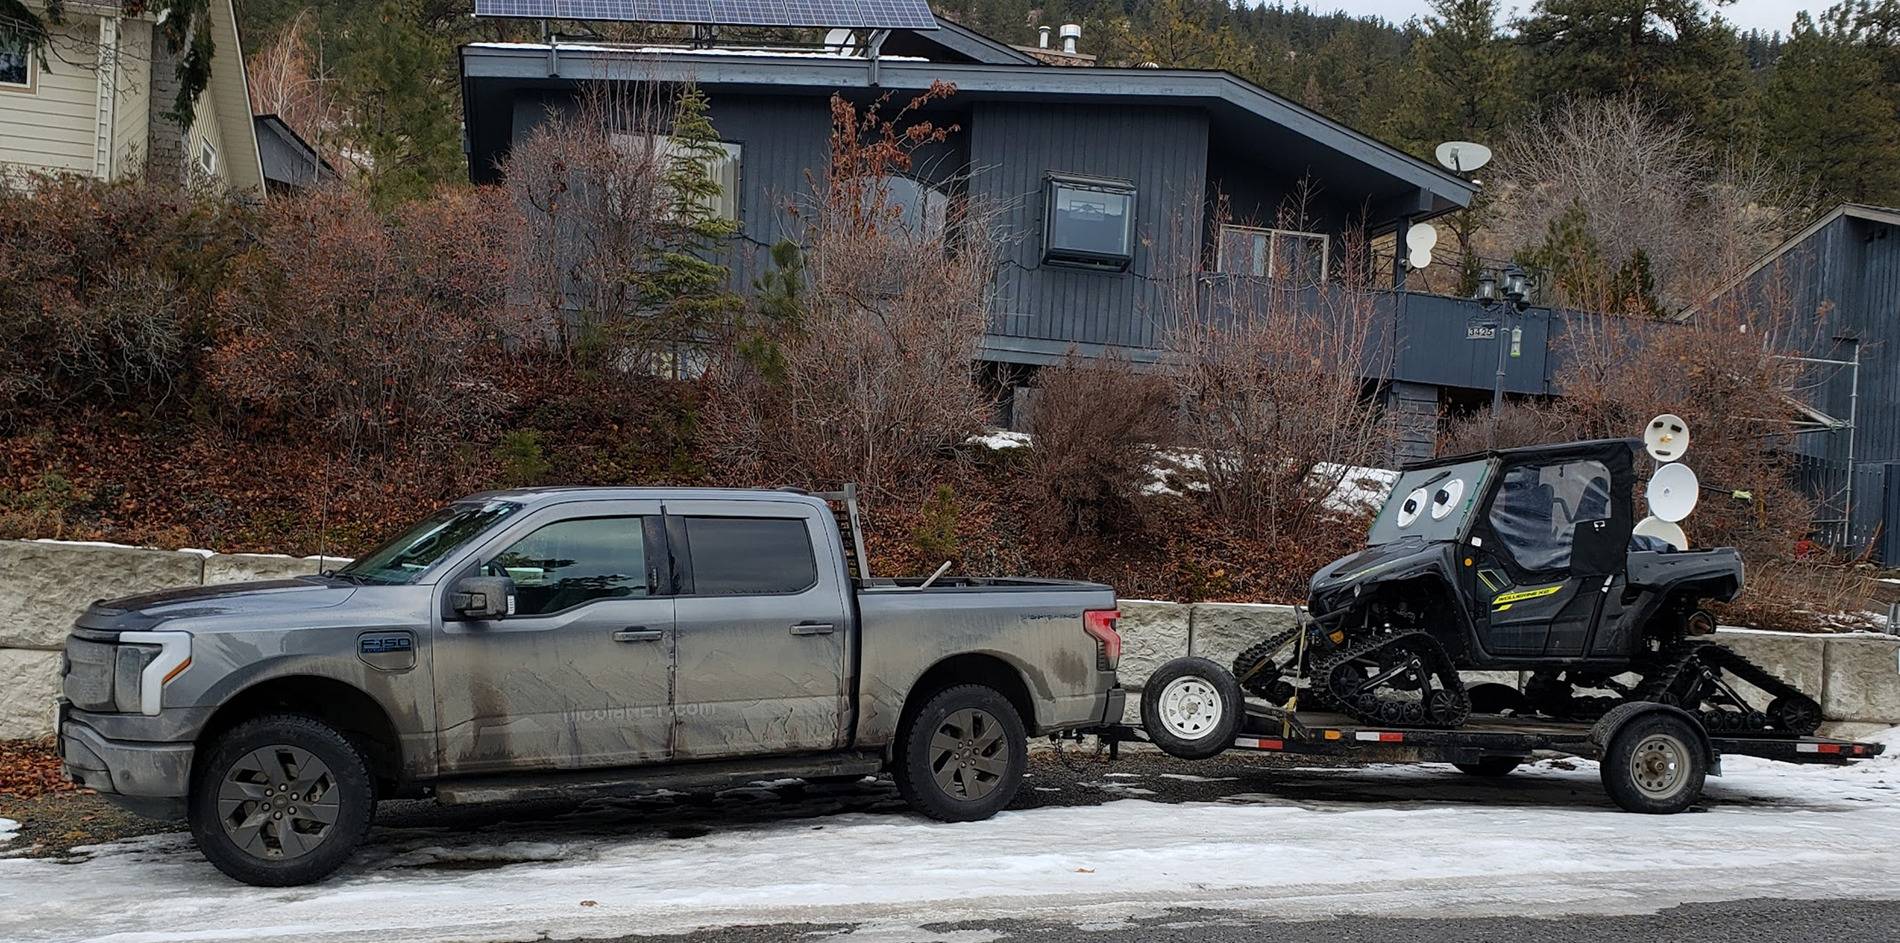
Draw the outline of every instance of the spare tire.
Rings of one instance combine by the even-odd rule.
[[[1185,759],[1206,759],[1222,752],[1231,745],[1245,712],[1240,686],[1229,671],[1207,658],[1183,657],[1166,662],[1149,677],[1142,687],[1141,720],[1150,740],[1168,754]]]

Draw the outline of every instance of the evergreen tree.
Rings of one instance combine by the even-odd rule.
[[[358,24],[349,37],[350,54],[343,82],[353,144],[365,155],[363,171],[374,203],[383,208],[426,195],[434,186],[464,176],[456,87],[452,77],[454,53],[445,40],[424,26],[417,0],[381,0],[370,22]]]
[[[1530,15],[1517,21],[1521,41],[1534,55],[1533,94],[1541,104],[1553,105],[1568,97],[1598,98],[1625,95],[1639,98],[1669,119],[1684,121],[1714,139],[1729,141],[1745,126],[1751,90],[1741,43],[1734,31],[1699,0],[1538,0]]]
[[[1827,12],[1819,24],[1802,12],[1769,81],[1763,99],[1761,119],[1764,147],[1779,165],[1811,182],[1824,206],[1845,200],[1889,204],[1900,200],[1900,128],[1894,119],[1900,95],[1883,70],[1880,51],[1855,38],[1854,10],[1844,5]]]
[[[1425,34],[1414,44],[1407,70],[1405,111],[1399,123],[1400,138],[1417,153],[1425,153],[1439,142],[1452,139],[1492,142],[1513,122],[1523,118],[1524,104],[1520,90],[1523,74],[1521,49],[1500,35],[1498,28],[1502,0],[1432,0],[1433,15],[1424,20]]]
[[[711,330],[721,328],[742,306],[741,298],[729,288],[730,270],[715,260],[737,227],[717,210],[723,190],[713,171],[727,156],[708,113],[708,99],[700,89],[690,86],[680,93],[672,133],[664,151],[663,185],[668,201],[667,214],[657,227],[652,267],[635,278],[643,307],[641,332],[683,344],[703,341]]]

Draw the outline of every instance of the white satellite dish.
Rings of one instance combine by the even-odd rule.
[[[1651,515],[1636,524],[1632,534],[1660,539],[1681,552],[1690,548],[1686,535],[1678,524]]]
[[[1411,269],[1417,270],[1425,268],[1433,262],[1433,256],[1430,250],[1413,249],[1408,256],[1408,263]]]
[[[1695,473],[1688,466],[1678,463],[1670,463],[1658,468],[1647,485],[1645,496],[1651,513],[1667,522],[1681,521],[1693,511],[1699,498],[1699,482]]]
[[[1690,445],[1690,435],[1687,425],[1680,417],[1673,414],[1664,414],[1652,419],[1644,431],[1643,440],[1648,454],[1658,462],[1666,463],[1680,460]]]
[[[1421,222],[1411,225],[1406,232],[1406,243],[1408,248],[1415,253],[1421,250],[1428,251],[1434,249],[1438,241],[1438,235],[1434,226],[1428,223]]]
[[[1492,150],[1484,145],[1471,142],[1451,141],[1440,144],[1436,149],[1435,155],[1438,162],[1445,167],[1459,173],[1466,173],[1474,171],[1486,165],[1492,158]]]

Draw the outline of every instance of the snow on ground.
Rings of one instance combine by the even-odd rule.
[[[1156,913],[1169,906],[1200,906],[1307,919],[1349,913],[1448,916],[1647,912],[1685,902],[1763,897],[1900,898],[1900,761],[1887,757],[1846,768],[1790,766],[1737,757],[1726,760],[1727,777],[1710,781],[1706,811],[1659,818],[1622,813],[1606,803],[1592,763],[1544,763],[1499,782],[1471,780],[1437,766],[1245,771],[1245,789],[1219,802],[1164,804],[1134,799],[1005,813],[985,823],[941,824],[906,815],[849,814],[738,825],[678,838],[624,836],[441,846],[380,838],[331,882],[308,888],[257,889],[225,880],[196,854],[185,835],[154,836],[91,849],[85,861],[0,859],[0,939],[106,941],[266,939],[505,940],[668,932],[699,927],[798,921],[863,923],[886,930],[974,918],[1026,916],[1088,924]]]
[[[0,845],[11,841],[17,833],[19,826],[18,822],[5,818],[0,818]]]

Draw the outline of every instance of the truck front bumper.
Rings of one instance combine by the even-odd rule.
[[[107,738],[82,721],[72,717],[70,709],[62,705],[57,729],[65,774],[77,784],[90,788],[137,815],[159,819],[175,819],[184,817],[194,746],[190,743],[163,743],[114,740]]]

